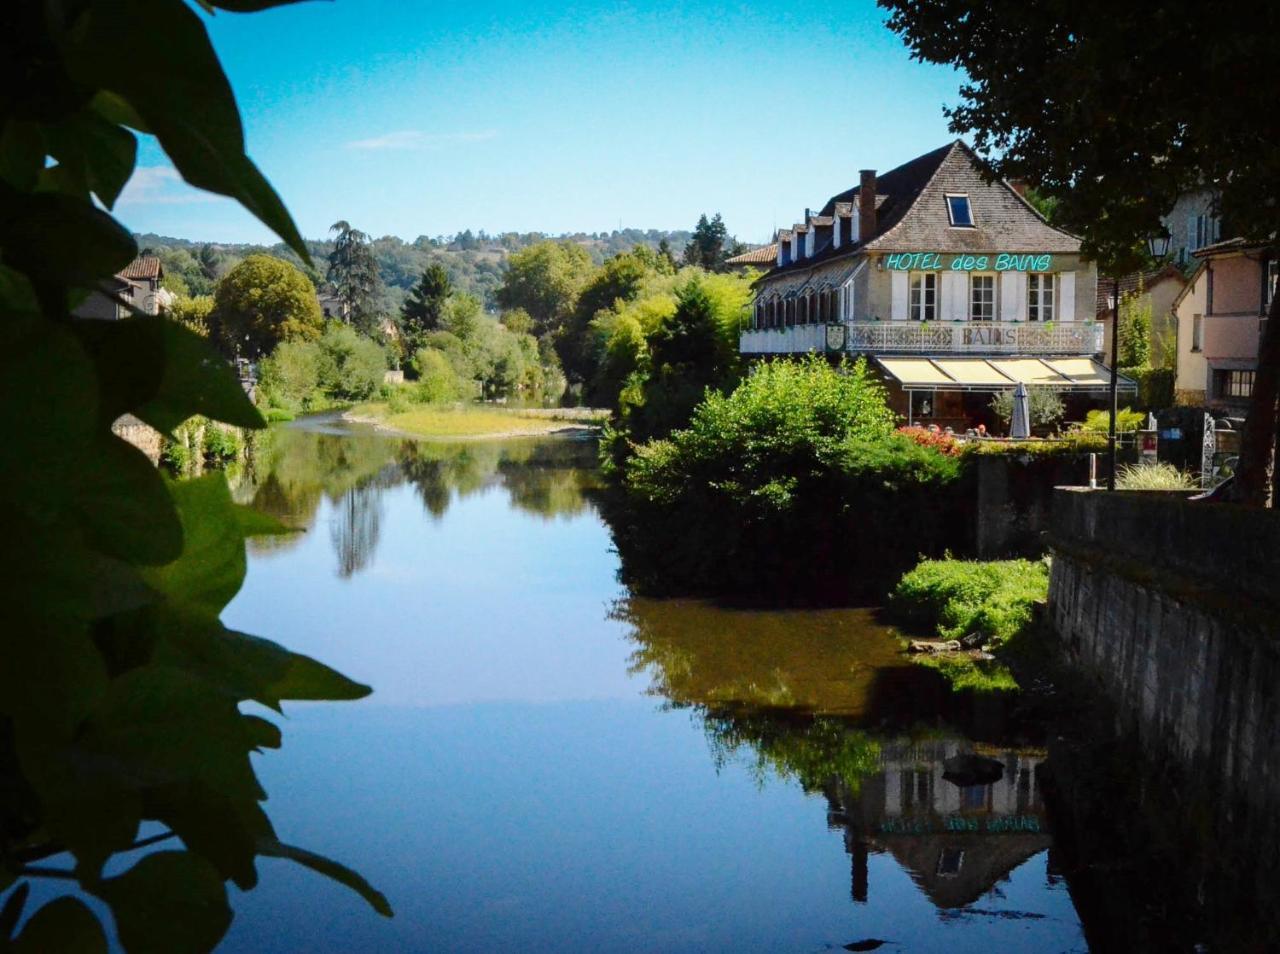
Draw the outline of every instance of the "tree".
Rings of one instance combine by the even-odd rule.
[[[592,269],[590,256],[582,246],[574,242],[559,242],[543,241],[510,255],[507,271],[495,295],[498,304],[505,309],[522,308],[532,317],[538,336],[557,333],[571,314]]]
[[[710,272],[721,268],[725,259],[724,247],[727,236],[727,230],[718,212],[709,222],[705,214],[701,215],[690,240],[684,251],[685,264],[704,268]]]
[[[198,296],[194,297],[177,297],[165,312],[167,318],[179,323],[202,337],[209,337],[212,330],[212,316],[214,301],[213,296]]]
[[[215,294],[212,317],[223,345],[233,355],[257,359],[269,353],[279,342],[287,340],[315,340],[323,332],[323,318],[313,286],[299,270],[287,262],[267,255],[252,255],[231,270],[219,284]]]
[[[336,233],[334,248],[330,255],[326,279],[333,287],[344,307],[348,321],[364,325],[369,325],[381,287],[378,266],[371,249],[368,235],[354,228],[344,220],[340,220],[330,227],[330,233]]]
[[[602,355],[600,345],[590,333],[590,324],[600,311],[613,307],[616,302],[627,302],[635,299],[649,279],[658,274],[658,256],[646,247],[637,247],[629,252],[619,254],[608,260],[593,274],[581,291],[572,315],[563,330],[558,348],[566,375],[575,383],[592,380]]]
[[[1122,296],[1119,319],[1118,363],[1120,367],[1137,369],[1149,367],[1152,348],[1152,311],[1150,299],[1144,295],[1144,289],[1141,283],[1133,293]]]
[[[889,27],[903,37],[916,59],[962,68],[967,74],[960,104],[947,110],[953,131],[973,134],[976,148],[996,175],[1027,180],[1059,202],[1060,223],[1082,234],[1084,253],[1095,257],[1104,274],[1123,274],[1143,267],[1142,245],[1181,194],[1208,187],[1220,195],[1219,210],[1232,235],[1268,244],[1280,230],[1280,116],[1275,107],[1275,37],[1280,30],[1280,7],[1265,0],[1245,0],[1232,6],[1230,16],[1204,18],[1202,4],[1181,0],[1153,6],[1088,0],[1067,4],[1026,3],[1021,0],[879,0],[890,12]],[[1276,493],[1274,461],[1280,392],[1280,296],[1275,296],[1260,344],[1258,366],[1236,479],[1240,500],[1265,506]],[[1188,23],[1195,23],[1195,56],[1184,55]]]
[[[677,263],[671,249],[670,241],[664,236],[659,242],[658,247],[658,254],[660,258],[666,265],[665,271],[671,274],[675,273],[678,267]]]
[[[434,262],[425,268],[418,282],[413,288],[402,309],[404,329],[412,342],[416,342],[424,332],[440,329],[445,303],[454,290],[447,270],[440,263]]]

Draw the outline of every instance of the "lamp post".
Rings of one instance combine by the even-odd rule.
[[[1111,360],[1109,393],[1110,403],[1110,411],[1108,435],[1108,457],[1109,469],[1107,477],[1107,491],[1115,491],[1117,464],[1118,364],[1119,309],[1121,304],[1119,275],[1113,277],[1112,292],[1108,300],[1112,311]],[[1160,261],[1167,255],[1170,242],[1170,236],[1167,228],[1162,227],[1160,231],[1149,236],[1147,240],[1148,250],[1153,260]]]

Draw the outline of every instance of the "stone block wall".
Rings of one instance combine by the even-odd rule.
[[[1146,746],[1168,752],[1232,796],[1258,808],[1280,805],[1280,614],[1277,610],[1280,550],[1280,514],[1189,502],[1168,495],[1057,490],[1049,538],[1053,558],[1049,602],[1053,630],[1073,662],[1097,679]]]

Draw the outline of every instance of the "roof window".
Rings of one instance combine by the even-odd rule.
[[[950,223],[951,227],[973,227],[974,223],[968,194],[946,194],[946,200]]]

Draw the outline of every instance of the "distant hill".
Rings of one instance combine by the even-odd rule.
[[[691,236],[689,231],[625,229],[608,232],[553,235],[509,232],[494,236],[468,230],[453,236],[420,236],[411,243],[391,235],[373,240],[372,245],[385,288],[382,309],[395,313],[427,265],[436,261],[444,265],[457,288],[477,295],[492,309],[494,292],[501,282],[507,257],[513,252],[545,240],[568,241],[583,245],[596,263],[640,244],[656,249],[664,238],[678,257]],[[160,255],[168,276],[180,277],[190,294],[209,294],[220,277],[249,255],[266,253],[290,261],[303,270],[318,285],[323,281],[327,258],[333,247],[330,241],[307,241],[314,265],[309,268],[283,243],[270,245],[210,243],[143,233],[135,236],[140,248]]]

